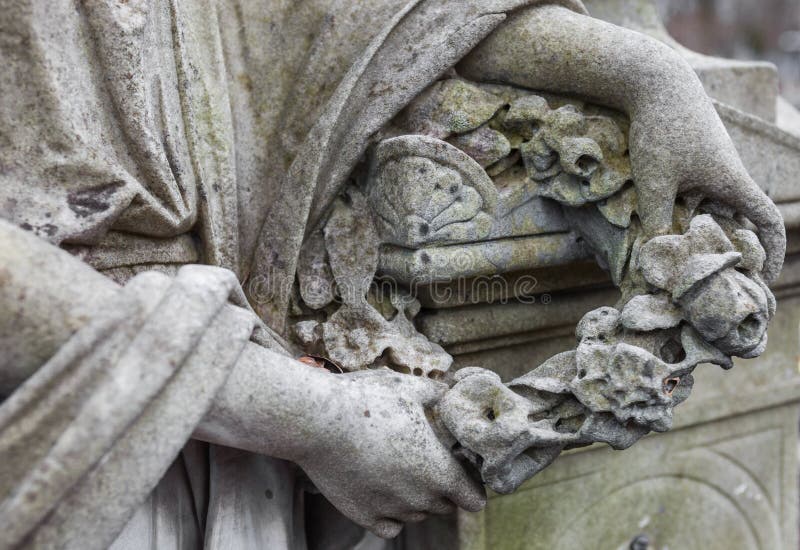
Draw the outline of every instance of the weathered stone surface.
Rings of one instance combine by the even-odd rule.
[[[700,361],[730,367],[730,356],[752,357],[765,351],[767,325],[777,309],[770,289],[784,261],[785,233],[778,209],[747,174],[709,97],[679,55],[653,39],[589,17],[580,2],[531,0],[370,2],[109,3],[45,5],[37,0],[0,4],[3,31],[0,121],[0,389],[0,546],[86,548],[201,545],[210,548],[302,548],[307,544],[291,516],[299,510],[293,461],[343,517],[381,536],[395,537],[405,524],[458,507],[475,511],[485,504],[485,487],[510,493],[567,449],[599,442],[625,449],[651,431],[664,431],[673,424],[673,407],[687,398]],[[593,257],[608,271],[618,293],[576,294],[543,314],[520,300],[533,297],[525,288],[485,294],[520,298],[519,302],[420,314],[417,285],[502,274],[510,279],[524,271]],[[485,368],[501,361],[450,373],[453,347],[480,349],[489,339],[506,354],[540,328],[553,331],[542,352],[577,320],[577,346],[537,364],[518,362],[511,382]],[[744,144],[764,127],[729,111]],[[797,145],[773,129],[765,141],[790,158]],[[786,184],[767,188],[771,196],[791,206],[795,192]],[[350,527],[336,530],[344,546],[357,540]]]
[[[383,242],[411,247],[424,243],[465,242],[480,240],[488,236],[492,221],[490,217],[497,205],[497,192],[491,180],[477,162],[459,149],[445,142],[422,136],[410,135],[383,141],[377,148],[370,177],[369,201],[376,214],[377,223],[381,226]]]
[[[778,295],[780,306],[770,330],[770,346],[758,360],[736,360],[737,367],[729,371],[699,367],[690,399],[676,408],[672,432],[644,438],[623,453],[591,447],[566,454],[510,496],[491,496],[485,511],[479,514],[460,514],[461,548],[479,550],[522,543],[529,547],[543,549],[581,547],[587,541],[608,541],[611,548],[627,545],[637,536],[646,535],[653,544],[692,548],[720,544],[793,548],[797,543],[797,497],[792,488],[796,486],[797,406],[800,384],[795,366],[798,350],[797,327],[800,322],[800,307],[793,286],[781,286]],[[532,351],[518,348],[512,353],[506,353],[497,369],[506,379],[514,377],[513,364],[529,357]],[[796,260],[789,260],[783,274],[796,273]],[[572,342],[565,340],[561,349],[568,349]],[[487,353],[482,364],[491,364]]]
[[[462,134],[476,130],[492,118],[503,105],[502,100],[474,85],[461,79],[449,79],[436,83],[423,92],[413,103],[406,108],[399,118],[400,125],[407,133],[428,135],[443,140],[455,134]]]
[[[507,493],[554,459],[556,447],[604,441],[618,448],[626,448],[650,430],[665,431],[672,423],[672,407],[687,397],[692,383],[691,371],[701,362],[712,362],[729,369],[732,363],[725,353],[749,356],[762,353],[767,338],[763,322],[774,314],[770,291],[760,284],[764,253],[757,238],[732,217],[735,211],[719,202],[701,203],[694,190],[670,217],[675,236],[648,238],[648,228],[630,222],[633,214],[650,208],[626,164],[616,169],[609,155],[627,153],[623,134],[611,118],[595,117],[590,139],[589,122],[582,114],[583,105],[565,104],[551,111],[546,100],[521,91],[505,92],[509,109],[501,112],[492,127],[508,131],[508,142],[519,149],[527,172],[504,185],[526,185],[526,180],[540,183],[535,192],[571,208],[564,212],[620,286],[625,286],[625,337],[620,337],[620,311],[610,308],[589,313],[578,327],[579,345],[572,358],[565,354],[554,359],[564,373],[574,371],[572,383],[537,382],[539,370],[548,371],[548,363],[510,384],[510,388],[527,387],[538,392],[521,401],[479,370],[466,369],[439,408],[441,418],[463,447],[461,452],[480,468],[484,481],[496,491]],[[562,419],[555,407],[563,401],[548,399],[537,407],[543,391],[571,395],[574,403]],[[598,332],[579,328],[602,320],[610,324]],[[463,146],[467,154],[477,154],[468,141],[450,141]],[[618,192],[627,196],[608,205],[607,198]],[[669,292],[665,294],[647,294],[648,286]],[[563,428],[574,418],[571,434]],[[737,264],[751,276],[732,270]],[[733,248],[732,238],[747,256]],[[506,166],[497,176],[512,173]],[[430,250],[422,252],[430,263]],[[453,271],[445,264],[442,273]]]

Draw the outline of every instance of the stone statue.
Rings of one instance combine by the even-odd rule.
[[[485,502],[484,486],[509,493],[566,449],[599,441],[624,449],[649,432],[669,429],[673,407],[689,396],[693,368],[706,361],[730,368],[730,356],[754,357],[763,351],[775,301],[768,287],[781,270],[786,240],[779,211],[749,177],[698,78],[675,51],[652,38],[591,18],[578,0],[382,0],[373,2],[245,0],[229,2],[116,1],[2,1],[0,245],[0,548],[304,548],[311,529],[303,526],[303,491],[319,491],[348,519],[382,537],[395,537],[405,524],[460,507],[478,511]],[[488,242],[493,265],[542,250],[504,250],[496,239],[524,235],[536,219],[532,198],[561,213],[622,291],[621,302],[588,313],[577,327],[578,345],[510,383],[477,366],[450,373],[452,357],[417,331],[412,319],[420,308],[411,287],[374,284],[386,249]],[[351,530],[329,527],[328,541],[357,542]]]

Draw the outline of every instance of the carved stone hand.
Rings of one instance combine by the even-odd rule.
[[[503,82],[532,89],[574,94],[620,110],[631,118],[629,141],[632,173],[639,196],[639,216],[649,237],[670,233],[676,196],[692,190],[730,206],[753,222],[759,229],[759,238],[768,253],[763,278],[770,284],[780,271],[785,251],[785,231],[779,211],[747,173],[711,101],[691,67],[675,50],[656,40],[556,6],[543,6],[520,11],[471,52],[457,67],[460,74],[477,81]],[[627,44],[625,56],[614,46],[621,41]]]
[[[328,426],[325,431],[316,431],[301,456],[294,458],[315,484],[341,512],[381,537],[395,537],[406,522],[420,521],[432,513],[454,512],[456,506],[472,511],[479,511],[485,505],[485,494],[481,485],[469,476],[467,471],[440,439],[426,415],[426,409],[436,403],[447,389],[447,385],[425,378],[408,376],[383,369],[336,376],[325,375],[331,386],[331,406],[317,424]]]

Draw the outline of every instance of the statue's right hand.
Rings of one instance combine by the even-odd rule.
[[[388,370],[378,370],[336,376],[341,387],[334,406],[326,409],[337,412],[329,418],[329,429],[315,442],[309,442],[308,452],[296,460],[318,488],[342,513],[379,536],[389,538],[396,536],[405,522],[420,521],[431,513],[451,513],[457,506],[470,511],[479,511],[485,504],[485,493],[481,484],[473,479],[440,439],[426,417],[426,408],[432,407],[448,389],[446,385],[429,379],[396,373]]]
[[[673,80],[676,90],[651,101],[644,101],[631,116],[629,143],[632,172],[637,193],[637,212],[648,238],[673,233],[673,208],[679,194],[689,192],[728,207],[749,219],[757,227],[757,234],[767,256],[762,275],[768,284],[774,282],[781,270],[786,250],[786,240],[784,224],[779,209],[749,175],[713,104],[690,67],[685,65],[683,79],[678,72]]]

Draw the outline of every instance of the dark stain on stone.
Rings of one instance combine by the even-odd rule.
[[[57,226],[47,223],[49,224],[44,224],[38,228],[38,233],[42,233],[48,236],[53,236],[57,232],[58,228]]]
[[[111,199],[116,191],[120,188],[124,186],[124,182],[120,180],[115,180],[109,183],[94,187],[77,191],[70,192],[67,196],[67,202],[70,209],[79,217],[86,217],[94,215],[107,210],[110,206]]]

